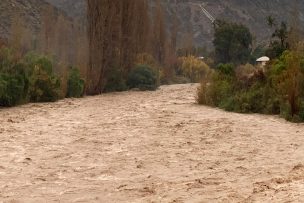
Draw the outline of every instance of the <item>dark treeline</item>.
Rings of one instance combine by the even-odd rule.
[[[153,5],[149,5],[148,0],[87,0],[87,18],[84,22],[74,21],[49,5],[40,11],[40,22],[38,30],[31,30],[17,10],[11,21],[10,37],[7,42],[1,44],[0,57],[1,61],[0,74],[0,106],[11,106],[28,102],[56,101],[58,99],[66,97],[78,97],[86,94],[93,95],[106,92],[127,90],[131,88],[138,88],[144,90],[154,90],[162,84],[197,82],[208,72],[209,66],[196,56],[202,51],[193,44],[193,37],[190,33],[186,33],[182,43],[184,47],[177,50],[179,31],[177,14],[172,16],[171,23],[167,24],[168,19],[164,12],[161,1],[157,0]],[[15,94],[20,94],[10,90],[18,88],[24,92],[22,97],[15,97]],[[40,95],[33,99],[31,88],[35,88]]]
[[[138,0],[130,1],[108,0],[101,1],[99,0],[88,0],[88,29],[90,53],[90,66],[88,72],[88,94],[97,94],[103,92],[107,82],[107,80],[113,68],[116,68],[120,75],[119,77],[124,77],[128,72],[133,64],[136,54],[142,52],[142,53],[147,51],[148,44],[148,36],[150,32],[147,1]]]
[[[140,56],[143,55],[155,61],[155,67],[157,74],[161,74],[159,68],[165,65],[171,53],[175,54],[176,35],[177,29],[170,33],[173,39],[169,42],[165,21],[164,13],[160,1],[157,2],[156,6],[150,15],[148,1],[146,0],[120,1],[122,0],[88,0],[88,30],[90,54],[90,63],[88,71],[88,94],[97,94],[106,91],[111,75],[114,71],[121,80],[127,80],[128,75]],[[166,75],[171,71],[165,71]],[[148,61],[141,61],[143,63]]]

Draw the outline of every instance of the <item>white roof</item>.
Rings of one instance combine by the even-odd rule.
[[[259,58],[255,61],[260,62],[265,62],[270,61],[270,58],[266,56],[264,56]]]

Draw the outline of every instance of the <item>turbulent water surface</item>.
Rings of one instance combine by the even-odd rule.
[[[220,110],[196,105],[195,96],[197,85],[175,85],[161,87],[157,92],[129,92],[108,94],[80,99],[67,99],[56,103],[32,104],[19,107],[0,110],[0,202],[205,202],[304,202],[304,126],[300,124],[293,124],[276,117],[259,115],[244,115],[224,112]]]

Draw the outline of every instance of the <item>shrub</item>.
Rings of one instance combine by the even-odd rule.
[[[209,80],[203,80],[201,83],[199,89],[198,87],[197,98],[197,102],[200,104],[205,105],[209,105],[213,106],[214,104],[213,99],[211,97],[210,89],[212,89],[208,86],[210,85]]]
[[[30,90],[29,94],[31,103],[32,102],[53,102],[59,99],[60,95],[60,80],[55,76],[51,76],[46,72],[39,67],[36,67],[34,71],[32,76],[31,77],[31,83]]]
[[[25,99],[28,86],[27,83],[28,83],[27,78],[20,74],[15,74],[1,73],[0,76],[0,106],[3,106],[8,107],[16,105],[22,103]]]
[[[209,74],[208,77],[201,82],[201,85],[198,91],[198,103],[203,104],[215,106],[222,106],[221,103],[232,95],[234,87],[233,78],[233,77],[228,76],[216,71],[216,72]]]
[[[79,69],[75,68],[71,68],[69,72],[69,74],[67,84],[67,97],[71,97],[78,98],[83,96],[84,90],[84,80],[81,78]]]
[[[30,70],[30,81],[29,98],[31,102],[53,102],[59,99],[60,97],[60,81],[58,77],[54,75],[53,71],[53,67],[52,63],[47,57],[43,56],[35,55],[31,54],[26,57],[26,61]]]
[[[41,55],[34,53],[30,52],[32,53],[28,53],[24,58],[24,61],[28,67],[31,76],[37,67],[38,68],[42,70],[48,74],[48,75],[52,75],[53,73],[53,64],[51,60],[46,56]]]
[[[264,92],[263,87],[258,84],[254,84],[250,89],[242,91],[239,93],[234,101],[236,106],[235,111],[237,111],[243,113],[261,113],[263,112],[265,107],[264,102]]]
[[[222,106],[222,102],[229,98],[233,93],[233,85],[230,81],[226,80],[217,80],[216,82],[210,85],[211,89],[211,97],[214,102],[215,105],[220,107]]]
[[[239,65],[235,70],[235,72],[237,79],[243,80],[241,79],[246,78],[247,78],[251,76],[256,70],[256,69],[253,65],[246,63],[248,64],[243,65]]]
[[[123,74],[121,69],[119,68],[114,67],[110,69],[109,72],[106,85],[104,91],[104,92],[108,92],[123,91],[127,90],[127,86],[124,77],[123,79]]]
[[[2,48],[0,51],[0,106],[10,107],[25,102],[28,91],[29,85],[29,81],[27,73],[26,66],[19,62],[14,60],[12,51],[7,48]]]
[[[233,65],[231,64],[219,64],[216,69],[221,73],[227,76],[231,76],[231,77],[235,75],[235,69]]]
[[[228,111],[233,111],[243,113],[260,113],[273,112],[277,111],[279,105],[273,94],[272,89],[268,87],[265,74],[259,71],[254,71],[254,68],[250,65],[240,66],[235,70],[234,66],[230,64],[219,64],[214,73],[210,76],[208,76],[209,80],[202,82],[202,83],[198,93],[198,103],[216,106]]]
[[[234,97],[229,97],[225,99],[220,103],[219,107],[227,111],[234,111],[238,112],[241,110],[239,110],[240,108],[237,104],[236,106],[236,102]]]
[[[251,65],[240,66],[235,70],[233,66],[228,64],[220,64],[212,75],[207,80],[202,82],[201,86],[198,92],[198,103],[203,104],[210,105],[219,107],[228,111],[233,111],[243,113],[257,113],[278,114],[290,121],[297,122],[304,122],[304,71],[301,65],[301,58],[298,53],[288,51],[283,53],[280,58],[276,60],[267,67],[266,72],[260,69],[254,69]]]
[[[146,65],[138,65],[129,73],[127,84],[129,88],[138,88],[141,90],[155,90],[157,87],[157,76],[154,70],[148,66]]]
[[[171,84],[186,84],[191,82],[189,78],[182,76],[174,76],[172,79]]]
[[[274,85],[281,99],[284,103],[288,103],[290,109],[291,117],[298,116],[300,109],[300,105],[303,95],[303,89],[304,73],[301,67],[301,57],[298,52],[290,51],[285,51],[272,67],[272,71],[274,80]]]
[[[201,60],[194,56],[186,56],[188,57],[183,57],[179,58],[180,64],[181,64],[180,71],[182,75],[189,78],[191,82],[198,82],[206,75],[207,75],[210,70],[209,66]]]

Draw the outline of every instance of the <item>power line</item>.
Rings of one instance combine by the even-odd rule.
[[[203,4],[198,5],[200,6],[201,10],[209,20],[213,23],[214,23],[216,19],[205,9]]]

